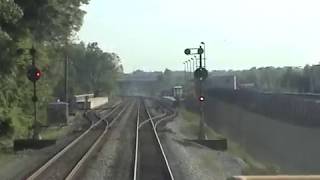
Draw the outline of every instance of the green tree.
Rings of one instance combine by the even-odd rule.
[[[39,96],[40,120],[45,120],[45,111],[47,102],[52,99],[52,91],[62,77],[61,72],[61,68],[63,64],[65,44],[71,41],[74,33],[80,29],[85,12],[79,7],[83,4],[88,3],[88,0],[74,0],[70,1],[54,0],[0,0],[0,131],[14,134],[14,136],[25,136],[31,123],[31,118],[32,110],[29,99],[32,93],[32,85],[27,79],[25,75],[26,69],[31,61],[28,51],[19,55],[17,53],[18,48],[29,49],[33,45],[37,51],[36,58],[38,67],[43,71],[43,76],[38,82]]]
[[[69,71],[69,86],[73,89],[70,89],[71,94],[89,93],[93,92],[96,96],[103,95],[109,95],[116,87],[116,79],[121,71],[120,59],[119,56],[114,53],[110,53],[104,52],[99,48],[97,43],[90,43],[86,46],[82,41],[78,44],[73,44],[69,45],[67,52],[70,60]],[[55,96],[63,96],[63,84],[65,80],[61,79],[55,91]]]

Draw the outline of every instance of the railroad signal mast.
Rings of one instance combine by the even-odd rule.
[[[38,139],[39,133],[39,126],[37,120],[37,100],[38,102],[37,94],[36,83],[40,78],[42,74],[39,68],[37,68],[35,64],[35,59],[36,51],[33,46],[30,50],[29,48],[29,52],[32,58],[32,65],[28,68],[27,73],[27,77],[33,84],[33,95],[32,99],[34,106],[34,115],[33,132],[33,139]]]
[[[199,129],[199,140],[201,140],[205,139],[204,126],[204,108],[205,98],[203,94],[203,88],[202,86],[204,79],[205,81],[208,76],[208,72],[204,66],[203,68],[202,58],[202,54],[204,54],[204,50],[200,44],[199,48],[188,48],[184,50],[184,53],[187,55],[199,55],[199,68],[197,68],[194,72],[194,79],[196,80],[198,92],[199,92],[198,99],[200,103],[200,107],[201,115]],[[203,44],[205,43],[200,43]]]

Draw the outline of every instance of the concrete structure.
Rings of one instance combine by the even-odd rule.
[[[78,95],[74,95],[73,100],[74,98],[74,101],[78,103],[79,102],[85,102],[86,100],[86,99],[95,97],[94,96],[94,94],[92,93],[89,94],[84,94]]]
[[[78,109],[92,109],[100,106],[104,104],[108,103],[108,97],[94,97],[94,94],[84,94],[80,95],[75,95],[73,99],[73,106]]]
[[[92,98],[89,98],[89,108],[92,109],[96,108],[105,104],[108,103],[108,97],[96,97]]]
[[[92,94],[87,94],[75,95],[73,96],[72,105],[73,108],[71,109],[90,109],[89,98],[93,98],[94,96],[94,94],[90,93]]]

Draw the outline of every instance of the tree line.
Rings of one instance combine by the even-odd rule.
[[[276,92],[283,92],[306,93],[320,93],[320,65],[306,65],[303,67],[271,67],[273,66],[266,67],[262,67],[258,68],[254,67],[250,69],[244,70],[214,70],[209,73],[209,79],[210,76],[233,75],[237,76],[237,83],[240,88],[248,88],[259,91]],[[173,86],[180,85],[184,85],[185,89],[189,87],[190,83],[193,78],[193,73],[181,71],[174,71],[167,69],[158,76],[157,91],[165,90],[170,91]]]
[[[309,93],[320,93],[320,65],[307,65],[303,67],[268,67],[264,67],[258,68],[254,67],[248,70],[226,71],[213,71],[212,74],[215,75],[222,74],[233,75],[237,75],[238,85],[249,83],[253,83],[254,89],[262,91],[283,92]]]
[[[69,60],[69,81],[70,85],[68,90],[70,94],[94,92],[98,95],[107,95],[113,92],[115,88],[115,80],[118,73],[122,71],[118,54],[105,52],[99,47],[97,43],[76,42],[76,33],[80,30],[85,12],[79,7],[89,3],[89,0],[74,0],[70,1],[56,0],[0,0],[0,136],[7,135],[11,137],[22,137],[28,134],[29,128],[32,124],[32,110],[31,100],[33,87],[26,77],[26,72],[28,67],[31,63],[31,59],[29,51],[32,46],[36,49],[36,64],[41,70],[43,75],[37,83],[38,91],[39,120],[45,123],[46,115],[46,105],[57,98],[63,98],[64,85],[64,62],[67,57]]]

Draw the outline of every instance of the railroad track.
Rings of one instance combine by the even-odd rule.
[[[135,155],[134,159],[133,176],[134,180],[170,180],[174,180],[174,178],[170,166],[168,162],[167,157],[164,151],[156,129],[155,120],[157,118],[158,122],[165,118],[172,116],[172,114],[163,114],[156,118],[152,118],[147,107],[145,104],[144,100],[141,100],[141,103],[139,103],[137,119],[136,128]]]
[[[58,179],[75,179],[79,173],[81,169],[85,164],[96,148],[102,144],[102,140],[106,135],[109,129],[121,116],[125,111],[129,105],[129,103],[123,103],[116,107],[106,114],[100,114],[100,120],[91,125],[88,129],[77,138],[51,158],[44,164],[38,169],[26,178],[27,180]]]

